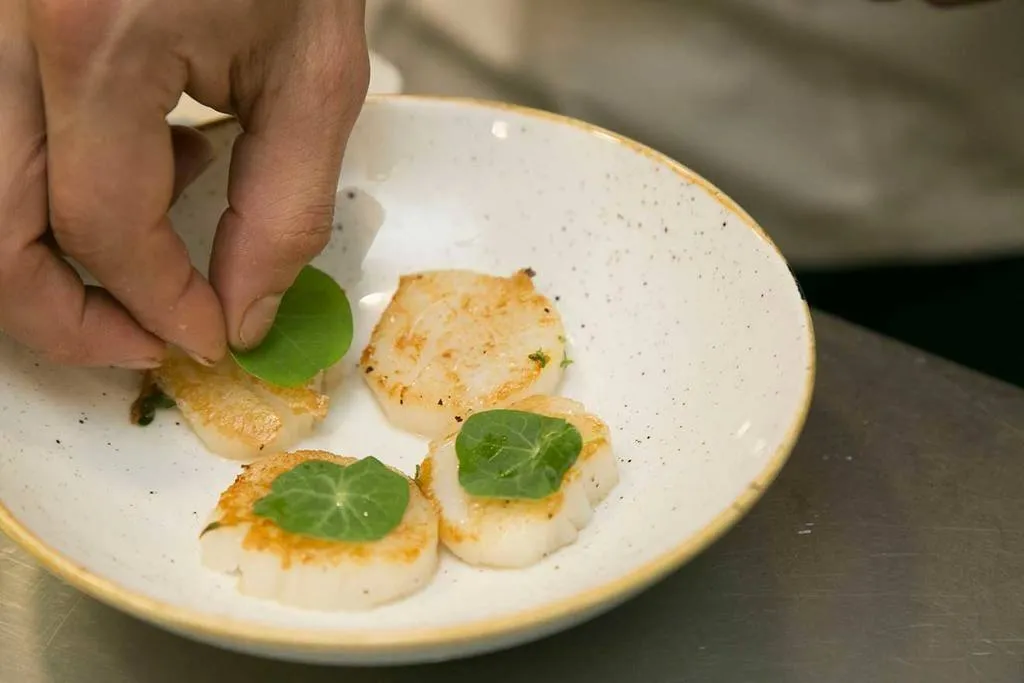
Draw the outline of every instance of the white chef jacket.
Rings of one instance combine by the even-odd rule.
[[[999,0],[959,9],[938,9],[918,0],[480,0],[422,0],[432,19],[485,59],[548,92],[559,110],[648,141],[706,176],[748,209],[796,265],[809,266],[946,259],[1024,251],[1024,1]]]

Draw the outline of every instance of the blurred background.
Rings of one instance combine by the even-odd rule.
[[[398,67],[406,91],[497,99],[568,114],[618,131],[667,153],[711,180],[745,207],[764,227],[790,261],[810,304],[1024,387],[1023,331],[1016,320],[1024,311],[1024,2],[996,0],[943,9],[919,0],[662,0],[369,0],[367,25],[371,48]]]

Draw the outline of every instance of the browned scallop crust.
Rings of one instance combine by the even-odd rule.
[[[305,461],[324,460],[346,466],[356,462],[355,458],[339,456],[320,450],[301,450],[271,456],[245,468],[230,487],[221,494],[217,508],[215,526],[220,528],[246,524],[249,528],[243,541],[243,549],[272,553],[280,557],[284,568],[293,565],[335,565],[343,561],[384,561],[394,563],[413,563],[429,545],[437,518],[432,505],[413,483],[409,480],[410,500],[404,519],[386,538],[371,542],[330,541],[294,534],[283,530],[270,520],[253,514],[253,505],[270,492],[273,481],[280,475]]]
[[[330,401],[328,396],[307,387],[290,388],[274,386],[244,372],[229,357],[213,367],[205,367],[182,353],[176,352],[169,355],[161,367],[152,371],[152,378],[160,389],[173,398],[195,428],[216,430],[224,438],[245,446],[249,451],[258,452],[271,445],[281,432],[283,425],[282,417],[267,400],[266,396],[272,397],[283,410],[289,410],[296,415],[308,415],[318,422],[326,417]]]
[[[436,421],[454,426],[482,407],[500,405],[530,392],[544,374],[556,384],[564,354],[564,332],[561,319],[551,301],[535,289],[529,270],[522,270],[507,278],[466,271],[433,271],[402,276],[393,298],[381,316],[361,356],[360,365],[366,382],[382,404],[392,404],[392,411],[417,410],[433,416]],[[537,338],[548,340],[545,344],[522,347]]]
[[[575,464],[565,475],[562,486],[580,476],[581,470],[580,465],[588,461],[601,449],[609,445],[610,434],[607,427],[600,419],[584,411],[582,406],[574,401],[560,397],[532,396],[512,404],[508,408],[567,420],[577,428],[586,439]],[[564,503],[564,495],[561,489],[540,500],[514,499],[502,499],[474,497],[469,510],[469,519],[482,519],[495,514],[514,516],[518,518],[551,519],[560,512]],[[441,506],[433,494],[433,454],[440,445],[455,439],[458,429],[445,438],[432,443],[427,457],[421,464],[417,472],[416,481],[423,493],[440,511]],[[449,543],[461,543],[479,540],[478,534],[468,528],[461,528],[449,523],[442,514],[440,520],[440,532],[442,541]]]

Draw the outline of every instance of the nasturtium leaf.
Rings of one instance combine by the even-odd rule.
[[[409,502],[409,483],[403,476],[391,470],[374,457],[368,457],[346,466],[323,460],[307,460],[277,477],[271,485],[271,492],[256,502],[253,511],[256,515],[267,518],[288,532],[331,541],[354,542],[369,542],[383,538],[400,524]]]
[[[475,413],[466,420],[456,438],[456,453],[459,464],[459,483],[469,494],[482,497],[518,499],[541,499],[558,491],[565,474],[576,461],[582,449],[582,435],[572,424],[563,419],[550,417],[529,412],[499,409]]]
[[[353,335],[353,318],[350,304],[342,288],[327,274],[311,266],[306,266],[283,296],[274,322],[263,342],[256,348],[243,352],[232,351],[233,358],[243,370],[270,384],[285,387],[303,386],[320,372],[338,362],[350,348]]]

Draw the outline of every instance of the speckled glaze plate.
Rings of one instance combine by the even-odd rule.
[[[781,255],[749,216],[697,174],[653,151],[593,126],[545,113],[483,102],[397,96],[370,97],[351,141],[340,185],[336,220],[344,228],[317,261],[347,286],[357,320],[356,342],[342,367],[329,418],[305,445],[349,455],[373,455],[410,473],[426,452],[424,441],[389,428],[355,369],[355,360],[400,274],[420,269],[462,267],[502,274],[530,266],[538,289],[558,299],[574,358],[561,390],[610,423],[622,480],[576,543],[527,570],[478,570],[445,555],[433,584],[405,601],[363,613],[310,613],[240,596],[232,580],[200,565],[197,538],[206,515],[239,467],[209,453],[170,413],[145,429],[129,425],[128,412],[138,379],[125,371],[52,369],[5,339],[0,344],[0,527],[60,576],[100,600],[172,631],[228,648],[293,660],[369,664],[440,660],[502,648],[550,634],[606,611],[677,568],[720,536],[750,508],[782,467],[803,425],[813,389],[813,337],[808,311]],[[203,268],[217,217],[223,208],[233,123],[209,131],[222,154],[174,209],[171,216]]]

